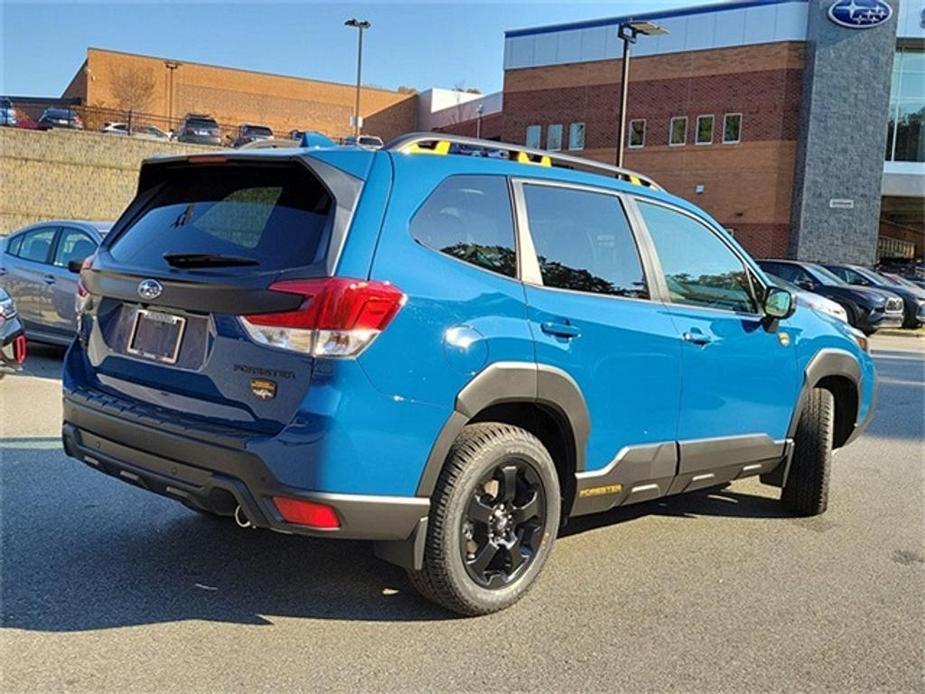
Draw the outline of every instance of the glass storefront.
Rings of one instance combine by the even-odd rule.
[[[925,48],[897,48],[893,69],[886,160],[901,162],[925,162],[925,100]]]

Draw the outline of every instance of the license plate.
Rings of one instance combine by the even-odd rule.
[[[137,309],[132,330],[127,349],[129,353],[148,359],[164,363],[174,364],[177,360],[186,323],[186,318],[172,314],[142,309]]]

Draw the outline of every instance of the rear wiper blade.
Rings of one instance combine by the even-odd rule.
[[[259,265],[258,261],[251,258],[218,254],[200,253],[165,253],[162,257],[171,266],[184,268],[197,267],[226,267]]]

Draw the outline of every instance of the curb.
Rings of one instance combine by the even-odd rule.
[[[910,338],[925,339],[925,332],[923,332],[919,329],[910,330],[906,329],[895,329],[890,328],[878,330],[874,336],[881,337],[879,336],[895,337]]]

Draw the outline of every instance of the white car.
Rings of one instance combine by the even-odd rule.
[[[143,139],[162,141],[166,141],[171,139],[171,134],[160,129],[155,126],[147,124],[133,126],[131,135]],[[101,130],[101,132],[119,135],[129,135],[129,127],[127,123],[121,122],[107,122]]]
[[[774,284],[791,292],[797,297],[797,301],[817,311],[834,317],[844,322],[849,322],[847,314],[844,308],[839,304],[818,294],[807,291],[775,275],[766,272],[765,273]]]

